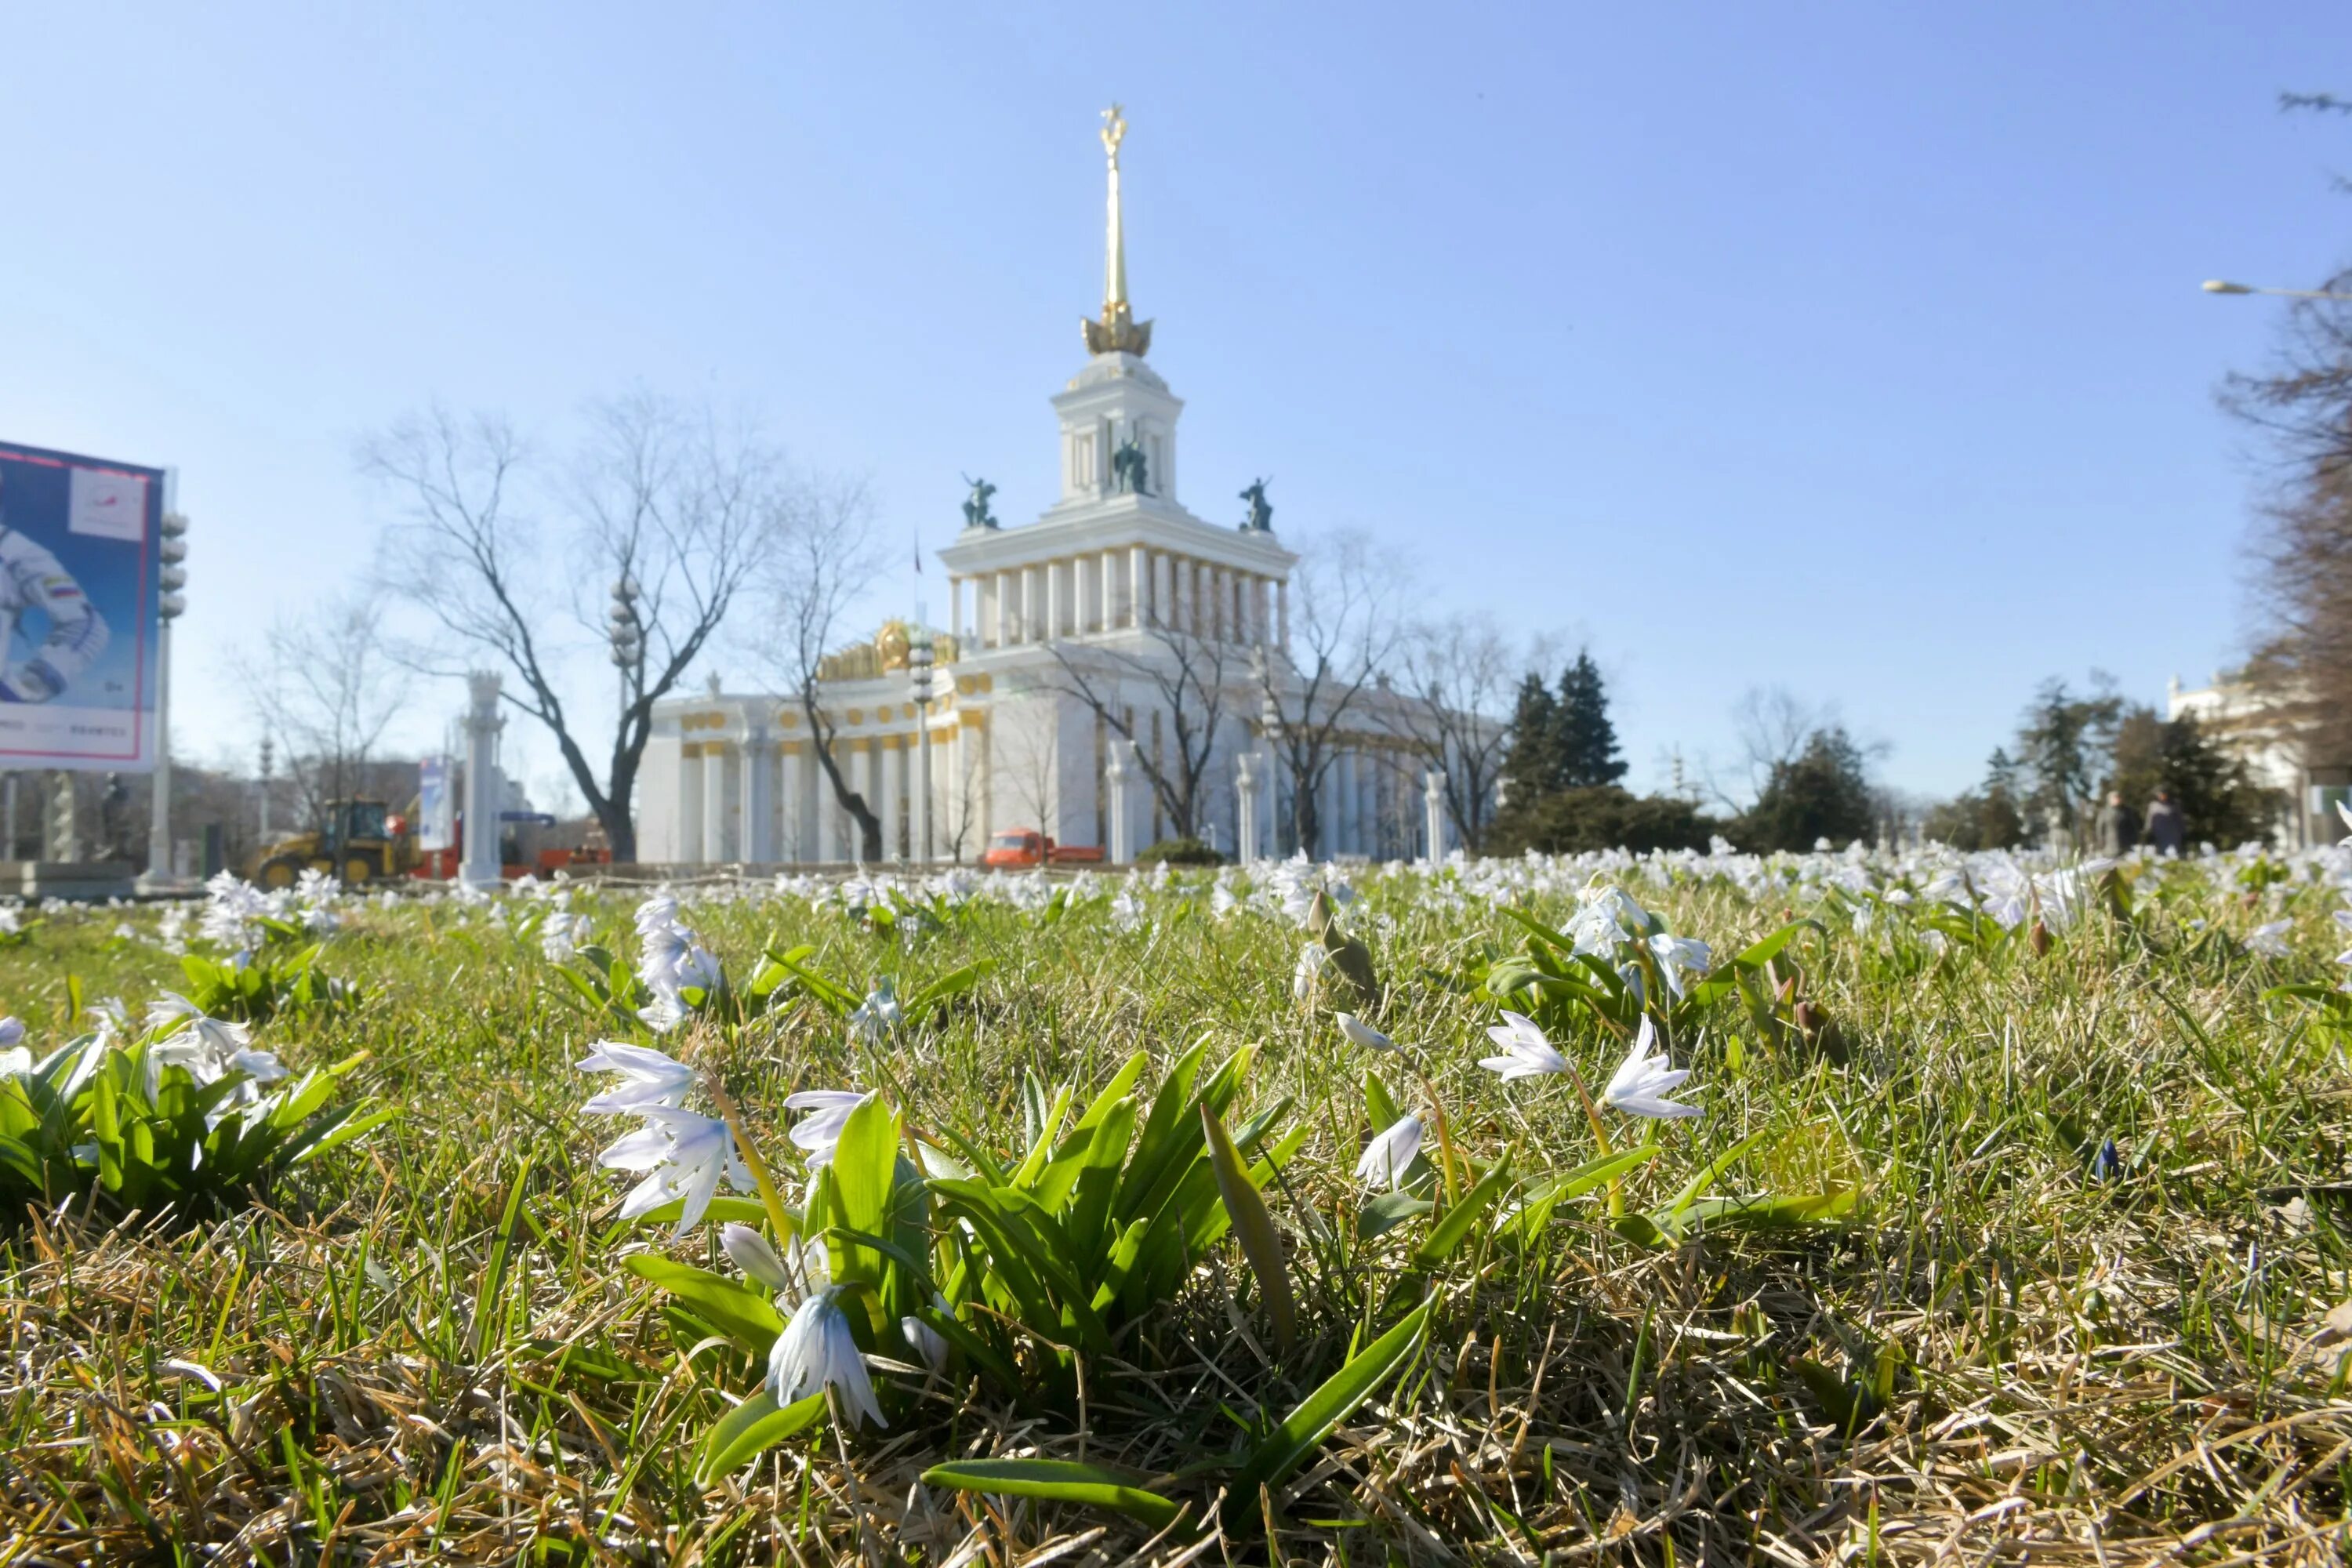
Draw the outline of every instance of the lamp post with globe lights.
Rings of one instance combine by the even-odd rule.
[[[173,625],[184,611],[188,520],[167,500],[161,522],[159,595],[158,667],[149,861],[144,879],[152,885],[169,885],[173,879],[170,819],[171,770],[169,699]]]
[[[620,675],[622,700],[625,708],[628,700],[632,681],[643,650],[643,629],[636,605],[638,592],[633,581],[625,575],[614,583],[611,591],[612,605],[608,615],[611,659]]]

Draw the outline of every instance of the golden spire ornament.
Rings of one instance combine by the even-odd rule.
[[[1104,122],[1100,136],[1108,159],[1108,213],[1105,296],[1100,319],[1081,321],[1085,342],[1090,353],[1128,353],[1140,356],[1148,353],[1152,323],[1133,321],[1127,293],[1118,151],[1128,128],[1119,104],[1115,103],[1101,115]]]

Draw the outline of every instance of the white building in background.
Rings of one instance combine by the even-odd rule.
[[[1137,751],[1171,769],[1180,720],[1197,725],[1208,705],[1197,699],[1202,683],[1223,692],[1204,782],[1200,834],[1225,854],[1287,854],[1291,843],[1288,784],[1259,727],[1264,696],[1254,672],[1267,648],[1289,646],[1289,577],[1297,559],[1273,532],[1261,486],[1245,492],[1251,514],[1238,528],[1204,522],[1179,500],[1182,405],[1145,357],[1152,323],[1134,321],[1127,296],[1117,149],[1126,127],[1114,108],[1103,134],[1110,169],[1105,301],[1100,318],[1082,322],[1089,358],[1052,403],[1056,416],[1059,499],[1034,522],[1002,528],[983,481],[965,504],[967,528],[938,558],[946,565],[950,607],[944,631],[930,631],[937,665],[933,698],[918,708],[903,622],[825,662],[818,690],[845,782],[883,821],[885,859],[976,860],[992,832],[1037,828],[1065,846],[1102,847],[1107,860],[1167,837],[1169,823]],[[757,865],[841,863],[859,858],[856,823],[836,803],[796,699],[767,691],[675,698],[659,704],[643,764],[638,851],[647,862]],[[1423,752],[1409,741],[1411,700],[1383,687],[1362,693],[1321,784],[1319,853],[1391,858],[1428,854]],[[931,779],[929,857],[914,838],[920,745],[929,744]],[[1173,661],[1186,660],[1211,679],[1194,686],[1194,700],[1167,699]],[[1277,695],[1297,699],[1295,684],[1276,679]]]
[[[2281,805],[2274,830],[2281,844],[2290,847],[2337,842],[2347,836],[2336,806],[2352,795],[2352,770],[2316,763],[2310,756],[2300,727],[2280,703],[2235,672],[2217,672],[2205,688],[2187,689],[2176,674],[2168,689],[2167,719],[2194,716],[2200,730],[2244,763],[2252,782],[2275,794]]]

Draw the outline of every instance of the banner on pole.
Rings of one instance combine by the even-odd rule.
[[[152,771],[160,662],[159,576],[165,475],[156,468],[0,442],[0,769],[51,768],[132,773]]]
[[[425,852],[449,850],[457,847],[455,796],[451,787],[454,770],[450,758],[438,755],[425,758],[420,765],[418,847]]]

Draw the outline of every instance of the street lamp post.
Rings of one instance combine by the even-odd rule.
[[[169,884],[173,879],[170,818],[171,765],[169,722],[169,697],[173,625],[185,609],[184,596],[187,519],[167,501],[161,523],[159,588],[158,673],[155,721],[155,764],[152,778],[152,803],[149,863],[146,877],[150,884]]]
[[[1280,706],[1275,695],[1269,658],[1264,643],[1252,649],[1251,663],[1261,688],[1260,730],[1269,748],[1269,765],[1266,772],[1269,810],[1275,826],[1272,851],[1278,858],[1281,852],[1280,773],[1273,764],[1277,760],[1274,750],[1281,745],[1286,730]],[[1298,781],[1292,779],[1294,794]]]
[[[274,742],[271,737],[265,735],[260,742],[259,762],[258,838],[265,847],[268,842],[270,831],[270,796],[273,779]]]
[[[2297,299],[2352,301],[2352,293],[2328,290],[2305,290],[2249,285],[2221,279],[2208,279],[2201,284],[2202,291],[2218,295],[2263,295]]]
[[[929,706],[934,689],[935,653],[929,630],[919,624],[914,629],[908,647],[908,667],[916,712],[917,781],[910,814],[910,852],[919,866],[928,866],[931,858],[929,822],[931,794],[931,762],[929,731]]]

